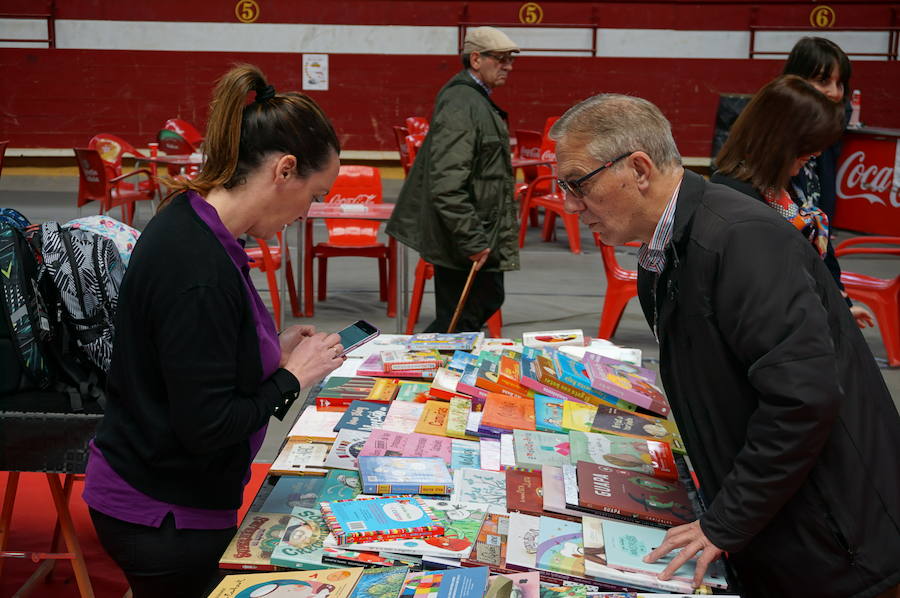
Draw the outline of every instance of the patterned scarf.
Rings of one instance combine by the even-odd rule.
[[[829,224],[827,215],[816,207],[806,208],[797,205],[786,190],[777,191],[770,189],[764,194],[767,204],[798,229],[810,242],[822,258],[825,257],[829,240]]]

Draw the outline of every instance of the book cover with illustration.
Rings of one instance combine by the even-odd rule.
[[[446,461],[439,457],[395,457],[361,456],[358,460],[359,471],[364,494],[396,494],[400,493],[449,495],[453,489],[453,478],[449,471]]]
[[[661,545],[667,531],[657,528],[613,520],[602,520],[602,529],[608,566],[626,571],[634,571],[659,575],[679,553],[677,549],[653,563],[645,563],[643,559],[652,549]],[[711,563],[703,580],[703,584],[717,588],[727,588],[727,582],[724,577],[721,560]],[[694,576],[696,561],[692,558],[675,572],[673,579],[690,582]]]
[[[538,431],[561,433],[566,431],[562,426],[562,421],[564,410],[564,404],[565,400],[556,397],[540,394],[536,394],[534,399],[535,413],[535,426]]]
[[[535,415],[534,400],[526,398],[515,397],[489,392],[484,407],[480,429],[489,432],[496,431],[497,434],[510,431],[514,429],[535,430]]]
[[[370,392],[365,399],[366,401],[373,402],[389,403],[394,400],[398,393],[401,383],[399,379],[383,378],[377,378]]]
[[[527,397],[533,396],[533,391],[518,383],[514,388],[508,382],[500,383],[500,361],[482,360],[477,369],[475,379],[475,386],[489,392],[516,396]]]
[[[571,463],[575,464],[580,461],[585,461],[650,475],[665,480],[675,481],[679,478],[673,454],[669,446],[663,443],[599,433],[571,431],[568,436],[571,446]]]
[[[328,502],[321,502],[320,507],[323,518],[338,545],[344,545],[371,541],[376,538],[387,540],[402,538],[415,538],[441,535],[444,531],[443,527],[421,498],[412,496],[358,498],[351,500]]]
[[[323,552],[322,559],[323,563],[345,567],[381,568],[385,567],[404,566],[405,564],[395,559],[383,557],[375,553],[369,552],[349,550],[341,547],[323,546]],[[329,535],[326,542],[333,536]]]
[[[470,352],[484,336],[482,332],[465,332],[463,333],[421,333],[415,334],[409,339],[408,346],[410,350],[424,350],[453,351],[457,350]]]
[[[466,395],[458,390],[458,384],[462,373],[443,367],[437,370],[433,378],[429,393],[433,397],[448,401],[455,397],[459,397],[466,398]]]
[[[357,550],[440,557],[452,559],[464,559],[469,557],[489,508],[487,504],[469,503],[456,503],[446,500],[422,499],[445,529],[441,535],[424,538],[411,538],[387,541],[375,541],[350,545]],[[330,545],[333,540],[329,539],[325,545]]]
[[[616,396],[593,387],[585,366],[581,361],[561,351],[553,353],[552,361],[556,371],[557,377],[560,381],[588,394],[587,402],[597,405],[610,405],[629,410],[634,410],[635,406]]]
[[[467,366],[476,364],[479,360],[478,356],[474,355],[473,353],[456,350],[447,364],[448,368],[459,372],[463,372]]]
[[[491,577],[502,577],[512,581],[512,592],[509,598],[540,598],[540,579],[538,571],[530,572],[506,573]]]
[[[401,598],[482,598],[487,588],[489,572],[488,567],[473,567],[475,568],[447,569],[439,571],[432,571],[412,572],[407,576]]]
[[[404,455],[404,449],[410,434],[382,429],[376,429],[371,432],[358,456],[400,456]]]
[[[509,530],[509,515],[498,513],[488,512],[485,517],[477,534],[475,543],[465,563],[478,566],[487,566],[494,570],[506,570],[506,555]]]
[[[477,437],[466,434],[466,428],[469,414],[472,410],[472,400],[460,397],[452,397],[449,403],[449,411],[446,429],[446,435],[452,438],[471,440],[477,440]]]
[[[538,356],[543,356],[539,350],[526,347],[523,349],[520,360],[520,383],[527,388],[535,391],[535,393],[563,400],[563,399],[572,398],[570,394],[562,391],[561,383],[554,378],[555,382],[553,386],[546,384],[545,381],[550,377],[548,372],[542,368],[538,361]],[[552,373],[555,378],[555,370]]]
[[[289,439],[325,442],[333,442],[337,436],[337,432],[333,432],[334,427],[344,414],[340,411],[320,411],[314,404],[305,408],[303,412],[291,428],[287,436]]]
[[[318,508],[318,497],[325,484],[325,477],[313,476],[294,477],[290,476],[280,476],[264,501],[257,509],[250,509],[266,513],[279,513],[290,514],[295,507],[312,508]]]
[[[588,586],[579,584],[577,585],[549,586],[542,587],[540,593],[540,598],[588,598]],[[622,598],[631,598],[627,593]]]
[[[540,515],[543,511],[543,494],[541,477],[541,472],[509,469],[505,471],[506,477],[506,510]]]
[[[661,391],[655,386],[656,376],[652,371],[621,361],[592,353],[586,353],[584,362],[587,369],[591,385],[598,390],[618,398],[623,401],[643,408],[662,416],[667,416],[669,412],[669,406],[667,400]]]
[[[530,570],[536,568],[536,557],[540,525],[540,517],[519,513],[510,513],[508,523],[508,535],[507,540],[506,563],[508,568],[518,570]]]
[[[396,350],[381,352],[381,358],[385,371],[390,372],[397,370],[411,370],[436,369],[443,366],[444,362],[443,358],[439,352],[435,350]]]
[[[569,400],[564,403],[563,414],[562,427],[568,430],[573,430],[585,432],[590,432],[598,407],[587,403],[581,403]]]
[[[374,378],[360,377],[333,376],[323,381],[321,389],[317,392],[315,402],[317,409],[324,411],[343,411],[354,400],[364,400],[368,398],[377,382]]]
[[[316,476],[323,476],[329,472],[324,467],[325,459],[329,449],[328,445],[312,443],[305,441],[288,439],[270,467],[270,473],[281,475]]]
[[[408,435],[406,443],[405,443],[402,456],[407,457],[437,457],[443,459],[446,464],[450,466],[452,459],[452,448],[454,439],[446,437],[417,433],[414,432]]]
[[[677,481],[669,481],[638,473],[582,461],[576,465],[579,507],[617,518],[629,520],[638,519],[646,523],[664,527],[670,527],[689,523],[696,519],[687,490]]]
[[[219,583],[208,598],[258,598],[264,596],[304,596],[312,598],[348,598],[358,582],[363,571],[363,568],[346,568],[309,571],[287,571],[283,572],[228,575]]]
[[[271,554],[270,561],[273,565],[298,569],[317,569],[332,567],[322,562],[323,550],[323,543],[329,532],[319,509],[295,508],[292,512],[290,518],[280,541]]]
[[[451,469],[454,471],[461,468],[480,468],[480,443],[476,441],[471,441],[459,439],[451,439]]]
[[[559,466],[570,463],[570,440],[567,435],[547,432],[524,430],[513,430],[515,449],[515,460],[521,468],[539,469],[546,465]]]
[[[334,431],[338,432],[342,430],[354,430],[364,432],[371,432],[373,429],[381,427],[386,417],[389,405],[384,403],[356,400],[351,403],[343,414],[341,418],[335,426]]]
[[[603,433],[607,433],[647,440],[653,440],[669,444],[674,453],[686,454],[684,443],[674,422],[657,417],[629,412],[612,407],[603,406],[598,408],[593,420],[590,431]]]
[[[397,394],[395,398],[394,402],[408,402],[423,403],[427,400],[428,392],[431,386],[430,383],[401,380]]]
[[[454,503],[471,503],[505,505],[506,495],[506,478],[505,473],[498,471],[492,471],[470,468],[461,468],[454,471],[454,489],[450,500]]]
[[[435,373],[435,369],[385,371],[381,359],[380,353],[376,352],[365,358],[356,371],[356,376],[420,379],[430,379],[434,377]]]
[[[581,523],[552,517],[540,516],[539,531],[536,553],[536,568],[549,571],[584,578],[585,572]]]
[[[367,439],[369,438],[370,432],[360,431],[349,429],[342,429],[338,434],[328,454],[324,463],[325,467],[340,469],[357,469],[357,458],[364,446]]]
[[[413,432],[424,410],[425,406],[424,402],[410,401],[401,401],[399,398],[391,403],[384,421],[381,427],[384,430],[405,433],[409,433]]]
[[[471,397],[474,410],[480,411],[489,392],[481,387],[477,386],[477,378],[479,370],[481,366],[481,361],[474,364],[467,365],[460,373],[459,379],[456,385],[456,392],[462,393]]]
[[[415,429],[416,433],[429,434],[441,436],[446,436],[446,430],[447,420],[449,416],[449,405],[446,401],[430,400],[425,403],[425,407]]]
[[[582,329],[570,329],[568,330],[538,331],[523,333],[523,345],[527,347],[536,348],[557,348],[561,346],[585,346],[585,341]]]
[[[219,564],[220,568],[236,569],[273,570],[274,566],[269,562],[272,552],[281,539],[290,519],[290,514],[276,513],[248,512],[244,518],[235,535],[220,559]]]
[[[368,569],[363,572],[350,598],[398,598],[403,589],[406,577],[409,572],[409,567],[384,567]]]
[[[316,507],[323,501],[345,500],[354,498],[361,493],[361,484],[358,472],[353,470],[339,469],[332,469],[325,477],[323,486],[317,498]]]
[[[520,364],[521,354],[511,351],[503,351],[500,358],[499,363],[498,378],[497,383],[518,394],[532,398],[535,392],[521,384],[521,362]]]
[[[557,369],[553,359],[542,354],[537,354],[534,358],[532,367],[527,376],[537,376],[537,382],[542,386],[543,390],[538,390],[543,394],[561,393],[561,398],[573,398],[596,405],[605,404],[611,404],[607,399],[601,398],[600,393],[591,387],[588,381],[575,385],[563,380]],[[528,387],[528,383],[523,374],[523,381]]]
[[[484,338],[476,349],[480,352],[489,352],[497,354],[509,350],[516,352],[521,352],[523,347],[522,343],[508,338]]]

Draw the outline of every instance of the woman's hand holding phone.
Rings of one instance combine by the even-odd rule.
[[[339,336],[335,334],[316,333],[311,336],[301,338],[287,357],[286,363],[282,366],[295,375],[303,389],[308,389],[342,364],[346,358],[341,355],[343,350]]]
[[[284,367],[293,349],[305,338],[313,336],[316,332],[315,326],[309,325],[292,325],[282,331],[279,335],[279,341],[281,352],[280,367]]]

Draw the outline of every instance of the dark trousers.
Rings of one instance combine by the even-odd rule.
[[[505,297],[503,272],[486,272],[482,270],[477,272],[472,285],[469,296],[462,310],[455,332],[465,332],[480,331],[491,316],[501,308]],[[436,313],[436,319],[426,328],[425,332],[446,332],[449,326],[468,277],[469,270],[458,270],[434,265],[434,278]]]
[[[160,527],[156,528],[125,522],[90,509],[90,514],[99,539],[105,550],[123,571],[131,587],[134,598],[205,598],[221,578],[218,567],[218,561],[236,532],[236,528],[212,530],[176,529],[172,514],[167,515]]]

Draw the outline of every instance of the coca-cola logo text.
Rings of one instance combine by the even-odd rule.
[[[376,195],[374,194],[361,193],[355,196],[344,196],[338,193],[333,196],[328,202],[336,205],[343,204],[370,204],[375,203]]]
[[[898,185],[895,181],[894,169],[889,166],[866,165],[866,155],[864,151],[860,150],[852,153],[843,163],[837,173],[837,196],[842,199],[865,199],[872,204],[887,205],[888,200],[892,207],[900,207],[898,199]],[[885,191],[890,191],[886,199]]]

